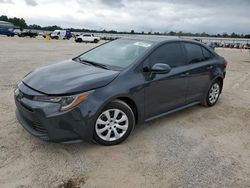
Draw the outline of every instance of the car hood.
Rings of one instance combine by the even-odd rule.
[[[102,87],[110,83],[114,79],[119,75],[119,71],[114,71],[101,68],[90,65],[84,64],[71,60],[58,63],[36,69],[28,75],[22,80],[24,84],[37,91],[50,95],[57,95],[72,94],[92,90],[96,88]]]

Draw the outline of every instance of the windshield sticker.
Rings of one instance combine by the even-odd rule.
[[[135,45],[147,48],[151,46],[151,44],[144,42],[135,42],[134,45]]]

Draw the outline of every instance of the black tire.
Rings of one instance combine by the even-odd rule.
[[[214,106],[217,102],[221,93],[221,89],[222,89],[221,83],[217,80],[215,80],[210,86],[208,90],[205,98],[203,103],[201,103],[205,106],[209,106],[208,107]],[[210,94],[212,91],[213,87],[217,86],[217,84],[219,88],[218,89],[218,96],[213,100],[211,100],[210,95]]]
[[[82,41],[82,39],[80,38],[78,38],[74,41],[81,43]]]
[[[107,146],[115,145],[119,144],[128,138],[128,137],[132,131],[135,125],[135,117],[133,112],[131,108],[124,102],[120,100],[114,100],[107,105],[98,116],[96,120],[95,119],[94,129],[94,133],[93,138],[96,143]],[[96,129],[97,123],[96,123],[98,119],[102,114],[104,112],[107,110],[111,110],[109,109],[117,109],[121,111],[127,116],[128,122],[128,127],[123,136],[122,135],[119,139],[112,141],[107,141],[98,136]],[[112,133],[110,134],[114,134],[114,131],[111,130]],[[107,131],[109,131],[108,129]]]
[[[96,39],[95,38],[94,43],[98,43],[98,40]]]

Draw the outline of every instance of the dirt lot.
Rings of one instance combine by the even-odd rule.
[[[22,77],[37,67],[73,57],[82,52],[96,45],[94,44],[77,44],[72,41],[48,41],[41,39],[28,39],[0,37],[0,187],[18,187],[22,188],[31,187],[111,187],[199,187],[250,187],[250,51],[230,49],[218,49],[217,52],[228,60],[229,64],[223,92],[217,105],[212,108],[205,108],[201,106],[197,106],[154,121],[137,126],[132,134],[126,142],[117,146],[105,147],[94,144],[84,143],[72,145],[66,145],[43,142],[31,136],[18,124],[14,114],[15,108],[13,97],[13,91],[17,83],[21,81]]]

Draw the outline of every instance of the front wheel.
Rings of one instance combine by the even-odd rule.
[[[215,80],[211,85],[209,90],[208,91],[206,98],[206,106],[211,106],[215,105],[219,98],[221,91],[221,85],[219,81],[217,80]]]
[[[120,143],[124,141],[130,134],[134,127],[135,123],[135,119],[134,114],[130,107],[127,104],[120,100],[114,100],[105,107],[96,120],[94,130],[94,140],[98,143],[102,145],[115,145]]]

